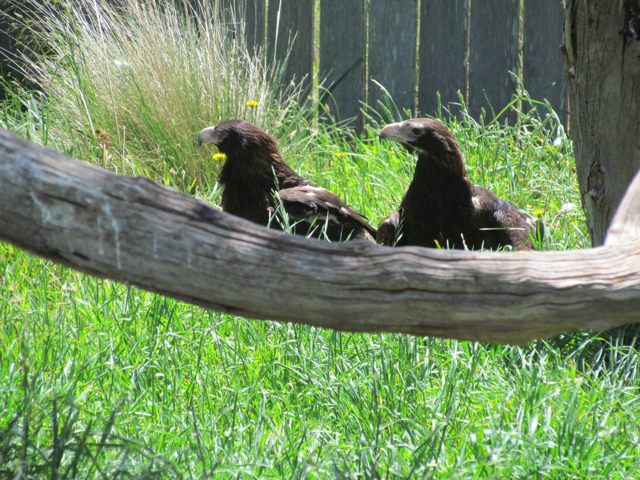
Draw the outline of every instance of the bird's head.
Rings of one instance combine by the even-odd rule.
[[[379,138],[394,141],[401,144],[411,152],[415,150],[422,156],[430,157],[432,161],[437,161],[446,166],[457,170],[464,167],[462,154],[454,135],[440,122],[434,119],[420,118],[407,120],[403,122],[393,123],[386,126],[379,132]]]
[[[278,155],[278,148],[276,140],[265,132],[248,121],[242,120],[228,120],[217,125],[206,128],[199,133],[198,138],[198,142],[201,147],[204,144],[213,144],[217,146],[220,152],[226,154],[228,158],[232,157],[236,154],[250,154],[258,152],[263,155],[275,154]]]

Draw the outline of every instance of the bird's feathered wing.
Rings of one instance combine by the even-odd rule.
[[[473,186],[474,195],[473,200],[476,207],[476,227],[483,233],[486,240],[487,248],[495,248],[499,246],[511,245],[517,250],[536,250],[534,239],[543,234],[541,221],[528,216],[511,203],[500,198],[486,188],[478,186]]]
[[[325,189],[307,185],[294,188],[279,190],[278,195],[288,215],[291,224],[297,224],[294,228],[296,233],[304,235],[321,236],[323,228],[327,237],[332,240],[344,240],[358,238],[363,238],[373,241],[376,236],[376,229],[368,224],[363,216],[354,210],[345,202],[331,192]]]
[[[544,226],[541,220],[530,217],[509,202],[501,199],[486,188],[474,185],[472,202],[475,209],[472,228],[465,232],[461,232],[464,245],[472,249],[495,249],[509,245],[518,250],[536,250],[535,243],[544,237]],[[400,246],[407,245],[407,236],[404,230],[404,209],[402,206],[384,219],[378,226],[376,240],[378,244],[389,246]],[[425,214],[422,222],[433,222],[436,217]],[[439,244],[444,244],[447,240],[435,238],[431,240],[439,240]]]
[[[302,186],[309,185],[309,181],[299,175],[283,161],[281,160],[272,164],[272,167],[274,174],[278,180],[278,186],[280,190]]]

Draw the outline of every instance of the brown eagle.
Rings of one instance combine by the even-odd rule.
[[[413,180],[403,198],[398,210],[384,219],[378,227],[377,242],[386,245],[415,245],[434,248],[448,248],[478,250],[482,248],[495,249],[509,245],[518,250],[537,250],[531,238],[542,234],[542,223],[527,216],[512,204],[501,199],[485,188],[473,185],[467,175],[461,151],[452,133],[441,122],[431,119],[413,119],[387,125],[380,131],[379,138],[398,142],[410,151],[419,153]]]
[[[221,201],[223,211],[230,213],[265,226],[283,230],[287,220],[294,233],[334,241],[361,238],[374,241],[376,229],[368,224],[364,218],[333,193],[323,188],[314,187],[286,164],[282,159],[275,139],[248,121],[240,120],[230,120],[202,130],[198,136],[199,145],[214,143],[227,157],[217,181],[224,187]],[[288,220],[279,214],[282,207],[287,214]]]

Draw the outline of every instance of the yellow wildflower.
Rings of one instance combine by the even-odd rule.
[[[226,154],[222,153],[217,153],[212,156],[212,159],[216,161],[221,161],[226,159],[227,158]]]
[[[542,209],[538,209],[533,212],[533,216],[534,215],[537,217],[541,216],[545,211]]]
[[[248,101],[247,100],[246,105],[250,107],[254,107],[258,105],[258,102],[256,101],[250,100],[252,101]]]
[[[338,152],[334,154],[339,157],[345,157],[348,155],[342,152]]]

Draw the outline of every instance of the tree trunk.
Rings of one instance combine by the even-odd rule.
[[[640,2],[636,0],[567,0],[563,50],[567,69],[571,111],[571,129],[575,150],[577,171],[581,197],[593,246],[603,245],[608,226],[629,184],[640,167]]]

